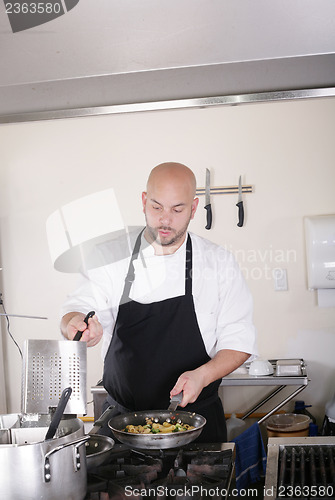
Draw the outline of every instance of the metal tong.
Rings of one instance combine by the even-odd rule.
[[[94,316],[95,315],[95,311],[90,311],[86,316],[84,319],[84,321],[88,327],[88,319]],[[79,341],[81,339],[83,332],[84,331],[77,331],[76,335],[74,336],[73,341]]]

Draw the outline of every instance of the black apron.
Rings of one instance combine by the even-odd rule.
[[[170,400],[170,392],[179,377],[183,372],[195,369],[210,360],[205,347],[196,317],[192,292],[192,242],[188,234],[186,249],[185,282],[185,295],[147,304],[143,304],[130,299],[129,294],[132,283],[135,278],[133,261],[138,257],[142,232],[136,241],[130,263],[111,341],[104,362],[103,384],[109,395],[108,400],[109,404],[116,404],[119,413],[155,409],[166,410]],[[219,379],[204,388],[195,403],[189,404],[181,410],[199,413],[207,419],[207,423],[197,441],[206,442],[223,442],[227,441],[225,419],[222,404],[218,395]]]

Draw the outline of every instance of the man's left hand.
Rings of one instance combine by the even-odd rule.
[[[200,393],[204,387],[205,381],[200,369],[185,372],[178,378],[177,382],[173,388],[170,393],[171,397],[183,391],[183,397],[182,401],[179,406],[184,407],[189,403],[192,403],[196,401]]]
[[[246,361],[249,358],[250,354],[239,351],[224,349],[219,351],[211,360],[194,370],[182,373],[170,393],[171,397],[183,391],[183,398],[180,406],[184,407],[189,403],[195,402],[203,388],[210,384],[212,382],[227,375],[233,371]]]

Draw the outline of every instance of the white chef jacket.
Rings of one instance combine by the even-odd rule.
[[[212,358],[219,350],[229,349],[257,355],[255,328],[252,321],[253,301],[244,279],[232,254],[218,245],[190,232],[193,255],[192,290],[197,320],[207,353]],[[124,285],[124,281],[129,265],[130,257],[122,260],[87,272],[76,290],[68,296],[62,308],[62,315],[74,311],[86,313],[94,309],[103,328],[102,357],[106,354],[112,336]],[[185,275],[186,239],[176,252],[170,255],[155,255],[153,245],[148,245],[142,233],[141,251],[138,258],[134,260],[135,278],[129,294],[131,299],[141,303],[152,303],[185,294]]]

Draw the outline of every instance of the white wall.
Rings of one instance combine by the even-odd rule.
[[[5,372],[4,367],[3,346],[2,338],[1,326],[1,324],[0,327],[0,333],[1,337],[0,342],[0,414],[4,414],[7,413],[6,396]]]
[[[317,308],[315,292],[307,291],[303,225],[303,216],[334,213],[335,147],[333,138],[334,132],[335,99],[324,99],[215,108],[104,116],[42,122],[2,125],[0,129],[0,214],[1,220],[0,249],[2,270],[0,277],[5,305],[9,313],[48,316],[48,321],[11,318],[11,332],[22,347],[25,338],[59,339],[59,308],[66,294],[76,283],[76,276],[59,273],[53,269],[48,252],[44,221],[56,208],[72,200],[107,187],[114,187],[126,224],[143,224],[140,196],[151,168],[162,161],[180,161],[190,166],[196,174],[199,186],[204,186],[205,167],[211,168],[213,185],[236,185],[240,173],[244,182],[254,186],[254,193],[245,196],[245,227],[237,228],[236,195],[217,195],[213,200],[213,229],[206,232],[204,202],[202,198],[191,230],[225,246],[235,254],[240,263],[254,297],[255,307],[254,317],[258,332],[260,355],[270,358],[299,356],[306,358],[311,383],[301,397],[313,406],[313,411],[321,418],[324,413],[324,403],[335,392],[335,308]],[[5,359],[8,411],[18,411],[20,407],[21,359],[2,322]],[[224,392],[225,408],[227,412],[247,409],[261,390],[227,388]],[[88,350],[88,387],[94,385],[103,373],[99,346]],[[277,266],[287,269],[289,290],[275,293],[271,272]]]

